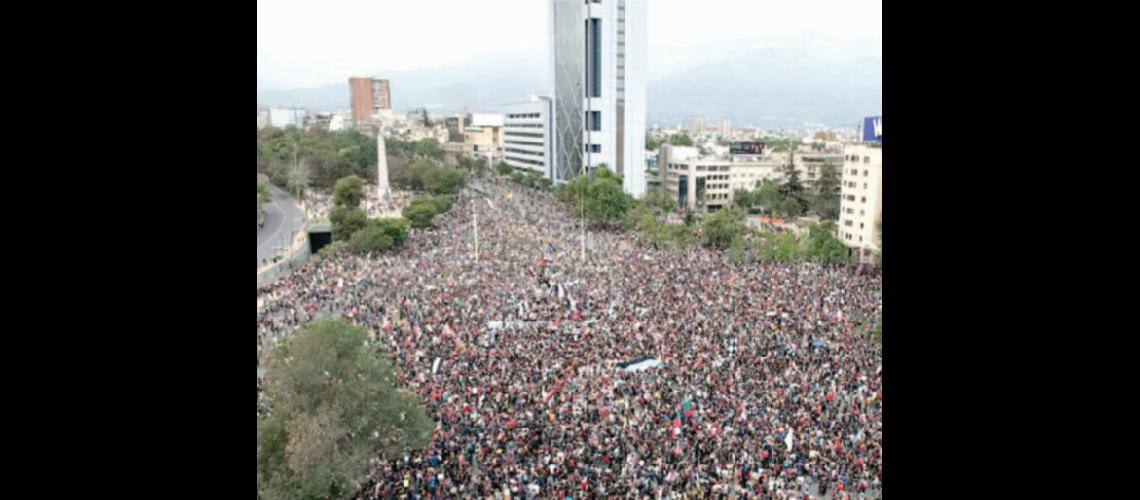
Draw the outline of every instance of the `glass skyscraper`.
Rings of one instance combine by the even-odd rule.
[[[554,172],[556,180],[564,181],[602,165],[623,176],[623,188],[630,194],[641,196],[645,189],[645,160],[644,147],[646,112],[646,0],[550,0],[550,64],[553,83]]]

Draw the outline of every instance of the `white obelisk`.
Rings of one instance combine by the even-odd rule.
[[[385,144],[382,126],[378,128],[377,142],[378,162],[378,174],[377,185],[379,198],[384,201],[389,201],[390,197],[389,180],[387,163],[386,159]]]

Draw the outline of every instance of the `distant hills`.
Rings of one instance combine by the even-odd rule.
[[[882,71],[881,42],[843,41],[820,34],[762,38],[744,42],[720,42],[650,54],[650,81],[648,85],[649,122],[677,123],[690,116],[732,119],[735,125],[750,124],[763,127],[795,126],[810,122],[838,126],[854,126],[861,117],[882,113]],[[440,68],[372,73],[391,81],[393,109],[401,112],[424,106],[435,112],[493,111],[508,103],[526,101],[531,94],[549,92],[549,74],[544,51],[504,54]],[[349,109],[348,75],[344,81],[314,88],[258,91],[257,104],[267,106],[281,105],[323,109]]]

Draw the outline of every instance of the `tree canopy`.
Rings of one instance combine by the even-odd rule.
[[[364,180],[354,174],[346,177],[339,179],[334,186],[332,199],[334,206],[353,208],[358,208],[364,197]]]
[[[434,424],[428,416],[420,399],[412,393],[397,387],[390,359],[370,344],[366,329],[339,318],[323,318],[302,327],[272,352],[261,402],[268,407],[267,415],[259,414],[257,429],[257,477],[259,498],[276,499],[309,498],[347,498],[353,496],[369,471],[371,459],[393,460],[406,450],[417,451],[427,445]]]
[[[616,175],[605,166],[601,166],[594,171],[592,176],[583,174],[560,186],[556,194],[559,200],[563,201],[574,214],[585,217],[590,224],[611,224],[621,221],[629,209],[634,206],[635,200],[622,189],[622,177]]]

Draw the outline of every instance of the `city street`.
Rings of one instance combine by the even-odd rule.
[[[290,238],[303,224],[306,215],[293,198],[277,187],[266,182],[269,189],[273,194],[273,201],[264,205],[264,226],[257,229],[257,260],[260,266],[262,259],[272,259],[277,253],[279,248],[288,246],[291,242]]]

